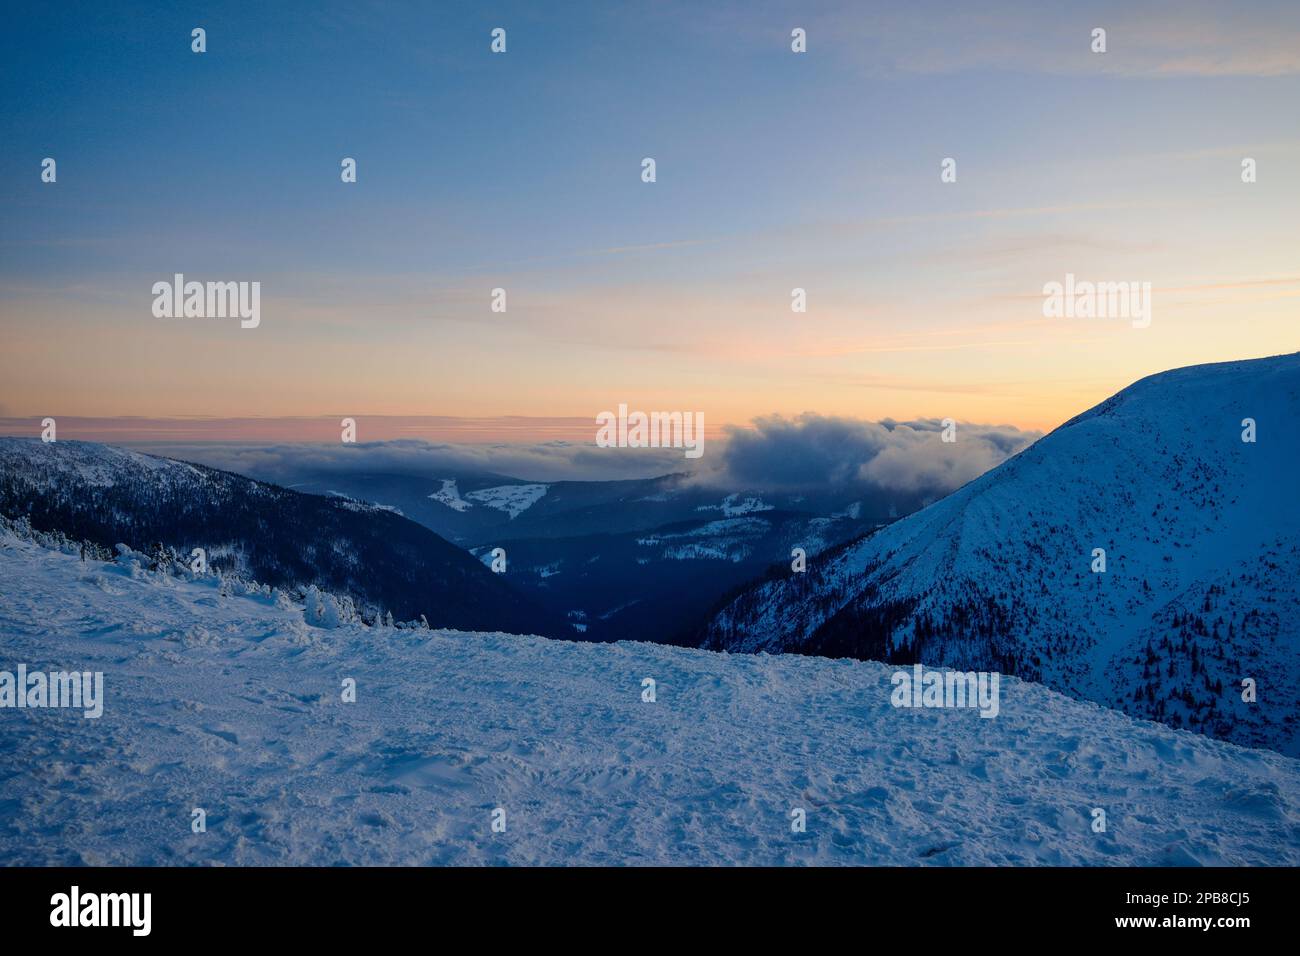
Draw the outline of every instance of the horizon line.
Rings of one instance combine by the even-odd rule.
[[[356,445],[398,441],[421,441],[432,444],[594,444],[599,429],[595,417],[506,415],[492,416],[382,415],[258,416],[64,416],[56,415],[0,416],[0,438],[40,438],[45,417],[55,419],[58,439],[115,444],[212,443],[245,444],[334,444],[340,441],[343,418],[356,422]],[[733,431],[753,431],[766,416],[758,416],[743,424],[728,422],[705,424],[704,439],[723,440]],[[865,418],[853,416],[854,420],[904,424],[911,421],[940,420],[938,416],[925,416]],[[1009,423],[963,421],[967,423],[1043,433],[1053,430]],[[795,421],[802,416],[780,416]],[[849,418],[826,414],[826,418]]]

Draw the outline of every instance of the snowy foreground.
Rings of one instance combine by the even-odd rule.
[[[514,636],[307,626],[301,609],[265,597],[221,596],[214,584],[158,578],[120,564],[98,564],[0,535],[0,668],[102,670],[106,701],[102,718],[85,720],[80,711],[0,709],[0,864],[176,864],[1295,864],[1300,863],[1300,762],[1125,717],[1013,679],[1003,679],[1000,716],[982,720],[976,710],[897,710],[890,705],[890,668],[876,663],[710,653],[643,644],[590,645]],[[207,833],[190,832],[194,807],[207,811]],[[807,832],[791,833],[791,809],[806,810]],[[1092,833],[1092,807],[1106,809],[1107,832]],[[357,703],[341,701],[341,682],[356,679]],[[641,701],[644,677],[657,681],[657,702]],[[493,833],[492,814],[505,809],[506,832]]]

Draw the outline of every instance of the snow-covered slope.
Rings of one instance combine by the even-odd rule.
[[[222,597],[216,587],[88,561],[0,534],[0,668],[103,670],[106,702],[99,720],[60,710],[0,710],[0,861],[11,864],[660,863],[731,864],[1300,864],[1300,761],[1146,723],[1015,680],[1003,681],[999,716],[983,720],[975,710],[897,710],[890,705],[890,668],[877,663],[725,654],[641,644],[592,645],[492,634],[309,627],[298,608],[253,597]],[[206,833],[190,832],[193,809],[206,810]],[[1093,807],[1106,810],[1107,832],[1093,833]],[[343,679],[356,680],[356,703],[340,700]],[[806,833],[790,829],[794,808],[806,811]],[[646,677],[658,682],[655,703],[641,700]],[[491,829],[496,808],[505,810],[505,833]]]
[[[477,490],[466,495],[467,499],[493,509],[504,512],[513,520],[545,496],[550,486],[545,484],[506,485]]]
[[[1062,692],[1241,743],[1300,755],[1300,514],[1296,496],[1300,451],[1292,426],[1300,417],[1300,353],[1266,359],[1183,368],[1141,380],[948,497],[854,544],[826,553],[804,575],[788,574],[767,581],[727,605],[708,626],[703,646],[745,651],[796,651],[1003,671],[1042,682]],[[1243,703],[1241,681],[1257,681],[1258,701]],[[1257,442],[1242,441],[1244,418],[1256,422]],[[1105,551],[1105,573],[1093,573],[1094,548]]]
[[[188,565],[194,548],[203,549],[210,568],[284,589],[300,591],[310,586],[350,596],[371,621],[378,613],[391,613],[399,620],[416,620],[422,613],[434,625],[472,629],[526,630],[549,635],[574,633],[564,622],[452,544],[391,508],[343,496],[336,489],[329,496],[306,494],[216,469],[90,442],[0,438],[0,515],[27,520],[39,531],[57,532],[110,549],[121,542],[139,551],[160,554],[171,548]]]

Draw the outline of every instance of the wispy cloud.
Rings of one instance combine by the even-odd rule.
[[[1022,0],[978,7],[929,2],[881,5],[844,4],[809,17],[824,47],[872,74],[905,73],[945,74],[987,69],[1050,74],[1102,73],[1134,77],[1170,77],[1285,76],[1300,73],[1300,8],[1287,0],[1227,4],[1187,0],[1136,5],[1126,2],[1093,3],[1083,6]],[[1098,56],[1089,50],[1090,30],[1098,26],[1108,31],[1108,53]]]

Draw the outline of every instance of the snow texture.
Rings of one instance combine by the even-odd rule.
[[[472,507],[471,503],[463,499],[459,493],[456,479],[442,479],[441,488],[427,497],[457,511],[462,512],[468,511]]]
[[[500,486],[477,490],[466,494],[464,498],[493,509],[505,512],[513,520],[545,496],[550,486],[546,484],[521,484]]]
[[[3,533],[0,544],[0,668],[103,670],[106,702],[100,720],[61,710],[0,710],[0,859],[11,864],[1300,864],[1300,762],[1128,717],[1005,677],[999,717],[983,720],[975,710],[899,710],[890,706],[890,666],[796,656],[735,655],[644,644],[593,645],[505,635],[308,625],[302,606],[259,594],[222,596],[216,582],[156,576],[129,562],[87,562]],[[351,676],[358,684],[355,704],[341,701],[341,682]],[[207,833],[189,829],[195,806],[207,811]],[[1091,831],[1093,806],[1106,809],[1107,832]],[[807,811],[807,832],[791,832],[793,808]],[[642,701],[644,677],[657,681],[657,701]],[[506,833],[492,832],[492,811],[505,809]]]

